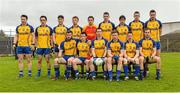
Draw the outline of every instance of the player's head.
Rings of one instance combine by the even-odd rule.
[[[155,19],[156,17],[156,11],[154,10],[150,10],[149,15],[150,15],[150,19]]]
[[[63,15],[59,15],[58,18],[58,22],[61,26],[63,24],[64,20],[64,16]]]
[[[87,34],[84,32],[82,32],[81,35],[81,40],[84,41],[87,39]]]
[[[111,32],[112,41],[113,40],[118,40],[118,35],[119,35],[118,31],[115,30]]]
[[[150,29],[146,28],[144,30],[144,34],[145,38],[149,38],[150,36]]]
[[[73,25],[77,25],[79,20],[80,19],[76,16],[73,16],[72,21]]]
[[[27,15],[21,15],[21,24],[25,25],[27,23],[28,17]]]
[[[120,24],[124,24],[126,20],[126,17],[123,15],[122,14],[119,18]]]
[[[108,12],[104,12],[103,15],[104,21],[107,21],[105,22],[109,21],[109,17],[110,17]]]
[[[72,37],[72,31],[68,30],[66,34],[66,40],[70,40]]]
[[[45,26],[47,21],[47,17],[43,15],[44,16],[40,16],[40,21],[42,26]]]
[[[96,33],[97,37],[101,37],[102,35],[102,29],[101,28],[97,28],[96,31]]]
[[[88,19],[88,21],[89,25],[93,25],[94,21],[94,17],[93,16],[89,16]]]
[[[133,35],[131,31],[129,31],[127,35],[127,40],[132,40],[133,39]]]
[[[135,11],[134,14],[134,20],[137,20],[138,21],[140,17],[140,15],[139,11]]]

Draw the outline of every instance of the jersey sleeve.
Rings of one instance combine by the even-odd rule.
[[[98,28],[102,27],[101,26],[102,22],[100,23],[99,24]]]
[[[38,26],[35,31],[35,35],[37,38],[38,34],[38,30],[37,32],[38,28]]]
[[[142,44],[143,40],[142,38],[139,42],[139,47],[142,47]]]
[[[157,48],[155,47],[157,46],[155,41],[152,39],[151,39],[153,43],[153,48]]]
[[[64,50],[64,40],[60,45],[59,49],[62,50]]]
[[[94,41],[93,39],[91,46],[89,47],[94,48]]]
[[[139,50],[139,44],[138,43],[134,43],[136,44],[136,50]]]
[[[107,49],[110,50],[110,47],[111,41],[107,43]]]
[[[16,34],[18,34],[18,30],[19,26],[17,26],[16,29]]]
[[[113,30],[115,29],[115,24],[111,22]]]
[[[55,33],[56,27],[53,28],[53,33]]]
[[[148,21],[146,21],[144,25],[144,28],[147,28]]]
[[[124,50],[125,48],[125,43],[124,43],[120,41],[120,45],[122,46],[121,50]]]
[[[159,28],[161,29],[162,28],[162,24],[161,21],[158,20],[158,22],[160,26]]]
[[[51,27],[49,27],[50,31],[50,35],[52,35],[53,31]]]
[[[28,26],[30,27],[30,32],[33,33],[34,32],[34,28],[32,26]]]

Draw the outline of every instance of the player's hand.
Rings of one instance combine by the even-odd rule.
[[[30,45],[31,50],[34,51],[35,49],[35,44],[31,44],[33,45]]]
[[[16,47],[16,44],[14,42],[12,47],[14,51]]]

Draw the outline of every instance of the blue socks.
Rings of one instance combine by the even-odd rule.
[[[125,77],[128,77],[128,65],[124,65],[123,67],[124,69]]]

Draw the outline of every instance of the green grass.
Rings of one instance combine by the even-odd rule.
[[[25,77],[21,79],[17,79],[18,73],[18,69],[17,60],[14,60],[14,57],[0,57],[0,91],[28,91],[26,92],[35,91],[70,91],[83,92],[87,91],[98,92],[106,91],[119,92],[126,92],[137,91],[135,92],[146,91],[154,92],[159,91],[163,92],[174,91],[180,91],[180,53],[162,53],[161,58],[162,56],[162,76],[161,80],[155,80],[155,64],[150,65],[150,73],[148,77],[142,81],[136,81],[132,79],[128,81],[116,82],[117,81],[110,82],[102,80],[104,79],[98,78],[99,79],[94,81],[81,79],[79,80],[73,80],[65,81],[63,78],[54,82],[46,77],[46,64],[44,60],[43,62],[42,75],[39,79],[35,79],[36,67],[37,62],[34,58],[33,63],[33,77],[31,78],[27,78],[27,69],[25,69]],[[54,72],[52,68],[52,74],[51,72],[52,76]],[[60,71],[63,72],[63,70]]]

